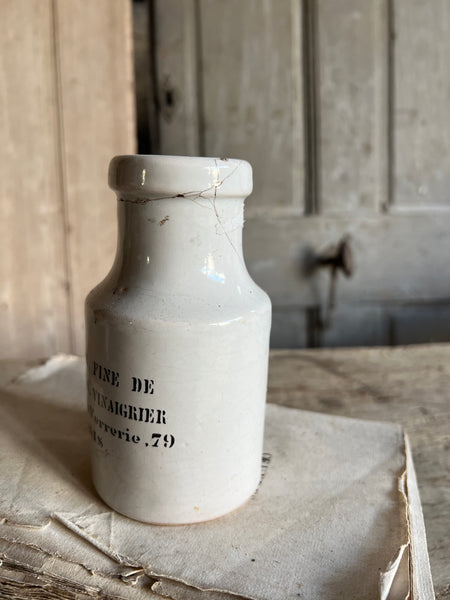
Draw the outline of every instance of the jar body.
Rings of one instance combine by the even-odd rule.
[[[119,242],[115,264],[106,279],[90,293],[86,301],[88,395],[92,448],[92,469],[94,483],[101,497],[115,510],[138,520],[162,524],[184,524],[213,519],[239,507],[255,491],[260,478],[270,323],[270,300],[250,278],[243,263],[240,241],[242,225],[243,199],[199,196],[148,199],[134,192],[124,199],[118,192]]]

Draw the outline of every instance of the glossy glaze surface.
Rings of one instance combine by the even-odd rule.
[[[88,386],[94,484],[104,500],[119,512],[143,521],[172,524],[194,522],[216,518],[240,506],[255,490],[260,476],[271,308],[269,298],[249,277],[242,254],[243,202],[252,189],[251,166],[244,161],[202,158],[134,156],[116,158],[111,162],[109,182],[118,195],[119,240],[115,261],[109,275],[89,294],[86,303]]]

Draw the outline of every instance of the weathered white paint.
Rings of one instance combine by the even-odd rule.
[[[316,60],[318,72],[317,108],[320,140],[318,157],[319,197],[317,202],[320,214],[376,214],[386,200],[388,168],[387,93],[388,71],[387,19],[386,2],[382,0],[318,0],[317,5],[317,23]]]
[[[58,0],[55,4],[55,30],[58,67],[59,103],[54,109],[58,111],[62,131],[59,146],[63,183],[62,196],[65,203],[67,263],[71,309],[70,322],[73,352],[84,354],[84,300],[88,292],[111,264],[111,256],[116,244],[116,225],[110,209],[115,200],[105,185],[107,166],[112,154],[134,151],[135,121],[133,91],[131,4],[127,1],[98,0],[94,3],[84,0],[81,4]]]
[[[200,103],[198,48],[199,41],[198,20],[195,0],[156,0],[154,4],[155,32],[153,43],[157,67],[157,95],[160,108],[159,131],[160,140],[159,151],[166,155],[199,155],[203,152],[200,148],[201,126],[199,119]]]
[[[58,94],[55,76],[55,56],[53,44],[53,25],[52,2],[43,0],[6,0],[0,3],[0,74],[2,83],[0,97],[0,195],[2,214],[0,221],[2,248],[0,255],[1,300],[0,305],[1,316],[0,351],[3,357],[40,356],[70,349],[69,318],[65,248],[65,217],[61,196],[62,185],[59,158],[59,123],[57,110]]]
[[[395,126],[393,133],[394,187],[393,210],[404,210],[435,211],[441,207],[450,208],[450,132],[449,117],[450,95],[450,71],[449,67],[450,45],[450,5],[448,0],[435,0],[428,2],[417,0],[394,0],[394,63],[393,115]]]
[[[393,334],[400,304],[409,304],[408,328],[414,325],[412,304],[416,304],[418,320],[435,305],[448,303],[450,274],[448,260],[450,144],[449,109],[450,101],[449,40],[449,8],[446,0],[427,2],[403,0],[322,0],[198,1],[196,8],[179,1],[159,2],[159,20],[164,14],[164,32],[170,22],[176,30],[188,22],[197,37],[182,66],[194,81],[198,96],[192,96],[192,87],[180,86],[172,129],[162,129],[162,145],[172,143],[186,126],[204,154],[232,154],[251,159],[255,169],[255,190],[247,205],[244,242],[247,261],[254,278],[267,289],[276,305],[273,339],[277,345],[317,341],[328,345],[354,339],[359,343],[400,342],[409,336]],[[337,303],[332,330],[319,330],[317,314],[325,308],[329,285],[329,272],[305,272],[305,262],[337,242],[343,234],[351,234],[357,272],[351,280],[338,276]],[[157,44],[165,50],[157,55],[157,65],[168,74],[180,68],[180,42],[173,54],[161,35]],[[183,117],[184,102],[194,103],[196,120]],[[354,319],[350,318],[355,306],[361,306]]]
[[[304,211],[303,148],[303,95],[301,46],[302,42],[300,2],[296,0],[279,0],[275,2],[267,0],[230,0],[223,2],[216,0],[200,1],[200,47],[202,119],[200,123],[204,140],[202,152],[208,156],[235,156],[249,160],[254,168],[254,192],[247,204],[246,213],[248,217],[262,209],[267,213],[274,207],[299,214]]]

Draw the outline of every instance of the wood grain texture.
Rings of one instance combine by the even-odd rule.
[[[158,125],[155,118],[156,114],[153,106],[155,93],[153,71],[153,51],[151,39],[150,7],[148,2],[133,2],[132,6],[133,18],[133,47],[134,69],[134,81],[136,105],[136,127],[137,147],[140,153],[146,153],[150,154],[157,151]]]
[[[206,155],[245,158],[252,164],[254,171],[254,191],[247,203],[248,217],[259,211],[272,215],[287,210],[300,214],[304,212],[303,151],[303,130],[301,6],[299,0],[279,0],[275,2],[268,0],[229,0],[225,2],[218,0],[200,0],[200,13],[202,93],[202,125],[204,129],[204,150]]]
[[[410,438],[426,526],[431,567],[437,600],[448,598],[450,575],[448,564],[450,553],[450,419],[448,397],[450,382],[450,345],[445,345],[372,349],[298,351],[272,351],[270,362],[268,400],[281,405],[351,417],[398,422],[405,427]]]
[[[0,137],[0,194],[1,208],[0,231],[2,250],[0,257],[1,299],[0,303],[1,315],[0,354],[4,356],[37,356],[70,349],[69,318],[66,259],[64,248],[64,208],[61,198],[62,184],[59,157],[59,128],[54,44],[52,4],[50,0],[5,0],[0,3]]]
[[[154,4],[155,36],[154,45],[157,67],[156,71],[159,126],[159,150],[162,154],[196,156],[202,155],[199,115],[201,98],[199,92],[198,53],[199,49],[198,14],[195,0],[155,0]]]
[[[84,299],[90,289],[106,275],[114,259],[116,242],[116,219],[115,196],[107,186],[107,171],[110,158],[116,154],[129,154],[135,152],[135,123],[132,52],[132,22],[131,5],[128,0],[113,0],[81,1],[56,0],[55,9],[58,61],[58,77],[60,100],[60,116],[62,129],[61,152],[67,231],[67,248],[70,291],[72,351],[79,354],[84,353]]]
[[[113,154],[134,152],[134,103],[132,80],[131,6],[128,0],[72,2],[68,0],[7,0],[0,4],[0,71],[4,82],[0,94],[0,196],[2,204],[1,234],[4,246],[0,266],[2,281],[1,309],[3,314],[0,352],[5,356],[36,357],[60,351],[84,352],[84,298],[91,287],[102,279],[111,265],[115,251],[116,223],[114,195],[108,190],[106,180],[108,162]]]
[[[376,213],[387,198],[387,93],[388,73],[387,50],[387,22],[386,3],[381,0],[318,0],[317,5],[317,23],[316,60],[318,72],[317,110],[319,117],[319,150],[317,159],[319,163],[319,212],[323,214]]]
[[[450,72],[448,62],[450,54],[450,5],[448,0],[435,0],[428,2],[417,0],[395,0],[393,14],[394,43],[393,60],[394,77],[393,104],[394,187],[393,210],[450,210],[450,136],[449,117],[450,95]]]

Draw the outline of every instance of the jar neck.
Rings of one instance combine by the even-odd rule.
[[[174,198],[148,201],[136,199],[118,201],[118,221],[119,225],[117,254],[113,270],[118,285],[128,286],[134,284],[142,287],[155,286],[175,290],[186,285],[188,279],[190,287],[195,286],[227,285],[246,273],[242,252],[243,199],[229,198],[206,199],[198,198]]]

